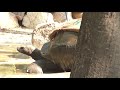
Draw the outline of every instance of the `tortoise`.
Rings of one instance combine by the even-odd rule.
[[[73,56],[76,44],[77,44],[78,32],[80,30],[76,29],[59,29],[61,30],[56,30],[52,33],[50,34],[49,39],[50,37],[50,42],[47,43],[43,45],[43,47],[41,49],[41,55],[45,58],[50,59],[50,61],[51,61],[56,64],[57,64],[65,71],[70,71],[71,69],[72,64],[74,63]]]
[[[44,44],[41,48],[39,47],[40,43],[39,40],[35,40],[32,34],[32,43],[34,40],[34,42],[33,46],[36,43],[38,47],[37,47],[34,49],[33,49],[29,47],[18,47],[17,50],[21,53],[25,54],[32,57],[35,60],[34,65],[32,64],[27,68],[35,66],[34,67],[34,68],[36,67],[35,64],[36,65],[40,67],[41,69],[42,67],[43,73],[50,72],[58,72],[71,71],[71,68],[74,62],[73,57],[73,55],[77,41],[79,29],[71,28],[63,28],[61,29],[57,29],[52,32],[49,36],[49,41],[45,43]],[[35,73],[32,71],[35,71],[31,69],[32,72],[29,73]],[[37,71],[35,72],[37,73],[42,71]],[[30,71],[29,69],[28,71]]]
[[[17,47],[17,50],[21,53],[25,54],[32,57],[35,61],[36,62],[31,63],[27,68],[26,72],[29,73],[40,73],[38,74],[47,73],[52,73],[63,72],[63,69],[61,68],[60,67],[49,60],[48,60],[41,55],[41,51],[40,50],[36,48],[34,49],[30,47]]]

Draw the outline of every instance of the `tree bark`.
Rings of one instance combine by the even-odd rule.
[[[83,15],[82,23],[81,24],[80,31],[78,37],[78,41],[76,47],[74,58],[75,63],[73,65],[70,77],[73,78],[116,78],[120,77],[120,12],[85,12]]]

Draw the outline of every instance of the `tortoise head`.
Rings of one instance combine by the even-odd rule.
[[[29,47],[17,47],[17,51],[19,51],[21,53],[25,54],[29,56],[31,56],[31,55],[33,51],[33,49]]]

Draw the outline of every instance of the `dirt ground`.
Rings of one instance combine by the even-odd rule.
[[[30,57],[20,53],[16,50],[17,47],[25,45],[32,45],[31,42],[31,37],[32,29],[28,29],[16,28],[17,29],[9,30],[0,30],[0,78],[69,78],[70,74],[70,72],[57,73],[43,74],[39,75],[41,74],[30,74],[26,73],[26,67],[31,63],[35,61]]]

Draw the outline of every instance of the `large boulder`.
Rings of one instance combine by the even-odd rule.
[[[51,13],[45,12],[26,12],[28,13],[24,16],[22,24],[28,28],[32,28],[33,29],[39,24],[51,22],[55,22],[53,21],[53,17]]]
[[[19,27],[18,20],[15,14],[14,14],[10,12],[0,12],[0,26],[1,30],[3,28],[7,29],[11,29],[14,28]]]

